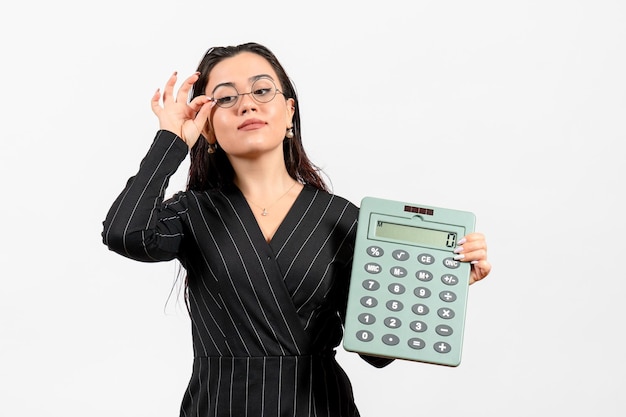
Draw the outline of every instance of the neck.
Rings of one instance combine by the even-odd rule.
[[[288,174],[284,161],[281,156],[280,161],[261,161],[257,160],[253,162],[242,160],[231,162],[235,171],[234,183],[246,197],[254,200],[258,200],[260,204],[271,200],[278,195],[283,193],[294,184],[295,180]]]

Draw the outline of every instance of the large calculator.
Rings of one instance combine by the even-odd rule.
[[[448,366],[459,366],[461,359],[469,281],[470,263],[455,260],[453,251],[462,237],[474,231],[475,215],[470,212],[370,197],[364,197],[361,203],[346,315],[343,346],[345,350],[369,355],[410,360]]]

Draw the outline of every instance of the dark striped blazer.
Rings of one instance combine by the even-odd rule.
[[[187,144],[168,131],[159,131],[136,175],[131,177],[107,214],[102,234],[103,242],[113,251],[138,261],[153,262],[177,259],[186,269],[194,354],[193,372],[182,401],[180,416],[272,416],[314,416],[351,417],[358,416],[349,379],[333,357],[342,337],[342,320],[345,309],[358,213],[358,208],[343,198],[305,186],[271,241],[267,243],[243,195],[234,185],[211,192],[180,192],[164,202],[164,195],[169,179],[188,154]],[[391,360],[363,357],[377,367],[387,365]]]

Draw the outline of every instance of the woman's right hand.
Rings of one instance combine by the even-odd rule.
[[[177,73],[175,72],[166,83],[162,97],[162,105],[160,102],[162,96],[159,88],[152,97],[151,104],[152,110],[159,119],[159,125],[160,129],[169,131],[177,135],[183,139],[189,148],[193,147],[200,135],[210,114],[211,109],[214,105],[213,101],[205,95],[196,97],[188,103],[189,92],[194,84],[197,80],[200,74],[196,72],[185,80],[174,96],[174,88],[177,78]]]

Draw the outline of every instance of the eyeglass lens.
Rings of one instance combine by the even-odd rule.
[[[219,87],[214,91],[213,98],[218,106],[224,108],[228,108],[234,106],[239,100],[240,96],[248,94],[252,96],[254,100],[260,103],[267,103],[274,99],[278,91],[272,80],[267,78],[259,78],[252,84],[250,93],[239,93],[234,86],[228,86],[224,85]]]

